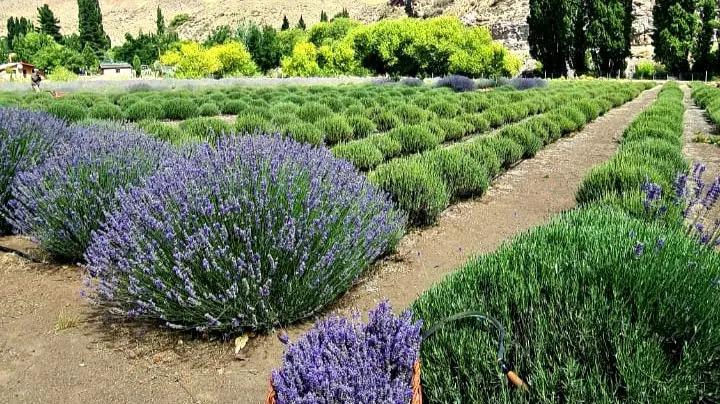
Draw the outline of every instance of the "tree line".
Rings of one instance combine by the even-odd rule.
[[[530,51],[532,56],[542,63],[543,68],[548,74],[565,75],[572,68],[577,74],[592,73],[600,75],[621,75],[626,70],[632,39],[632,25],[634,21],[632,0],[530,0],[530,14],[528,18]],[[670,73],[705,72],[719,72],[720,54],[716,49],[716,31],[718,24],[718,2],[714,0],[657,0],[653,9],[654,28],[652,38],[655,51],[655,60],[663,65]]]

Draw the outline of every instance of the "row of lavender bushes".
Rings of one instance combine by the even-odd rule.
[[[172,328],[206,331],[236,332],[247,329],[264,330],[309,316],[347,290],[370,263],[393,248],[403,233],[406,220],[385,195],[372,186],[350,164],[333,157],[329,151],[273,136],[228,137],[212,146],[201,142],[178,150],[142,133],[121,128],[69,126],[45,114],[1,108],[0,143],[3,185],[2,216],[14,231],[34,238],[45,249],[63,259],[83,263],[87,271],[84,293],[109,313],[158,322]]]

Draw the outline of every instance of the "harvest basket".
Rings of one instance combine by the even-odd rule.
[[[420,361],[415,361],[413,368],[412,381],[411,379],[413,395],[410,404],[422,404],[422,391],[420,377]],[[272,379],[269,384],[269,389],[265,404],[276,404],[276,394],[273,384],[272,386]]]

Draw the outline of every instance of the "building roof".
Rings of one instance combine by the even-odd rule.
[[[4,70],[10,67],[14,67],[18,65],[19,64],[23,66],[24,67],[29,67],[34,68],[34,65],[24,62],[12,62],[10,63],[0,64],[0,70]]]
[[[127,63],[101,63],[100,66],[101,69],[119,69],[117,68],[123,69],[128,68],[132,69],[131,65]]]

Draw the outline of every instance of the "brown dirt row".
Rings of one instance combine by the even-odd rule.
[[[263,400],[270,371],[280,363],[283,347],[274,335],[260,336],[251,340],[240,361],[234,357],[232,344],[191,338],[187,335],[158,330],[151,326],[102,323],[93,319],[93,311],[80,296],[81,270],[76,267],[32,263],[11,254],[0,254],[0,403],[95,403],[259,403]],[[575,206],[575,192],[583,178],[591,168],[612,156],[617,148],[616,140],[635,116],[653,101],[658,92],[657,88],[644,93],[637,99],[606,114],[575,135],[548,146],[534,158],[523,162],[499,178],[483,197],[454,205],[443,214],[436,226],[411,232],[402,241],[396,254],[377,264],[375,270],[325,313],[347,314],[353,310],[365,312],[387,297],[397,310],[406,307],[420,294],[438,282],[473,255],[492,251],[505,241]],[[310,321],[287,330],[294,339],[310,325]]]

